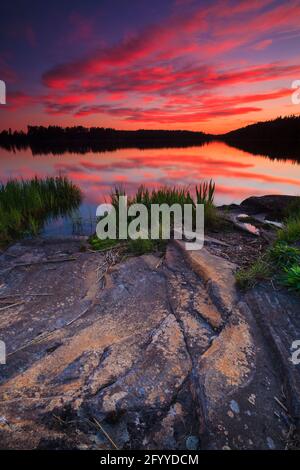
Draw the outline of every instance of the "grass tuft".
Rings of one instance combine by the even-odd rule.
[[[281,278],[281,282],[290,289],[293,290],[297,290],[295,291],[300,292],[300,265],[298,264],[299,265],[294,265],[284,269],[284,272]]]
[[[295,264],[300,262],[300,251],[297,247],[290,246],[285,242],[279,241],[270,248],[267,253],[269,258],[275,265],[281,269],[284,269],[292,266]]]
[[[300,240],[300,216],[296,217],[291,217],[286,220],[285,225],[283,228],[278,231],[278,233],[277,237],[278,241],[284,241],[282,242],[292,243]]]
[[[36,235],[40,230],[48,218],[70,213],[75,208],[79,206],[82,196],[80,189],[64,177],[40,179],[36,177],[31,180],[11,180],[4,184],[0,184],[0,243],[3,245],[29,234]]]
[[[98,251],[107,250],[114,247],[118,244],[119,244],[119,240],[111,239],[105,239],[103,240],[97,237],[97,235],[93,235],[95,236],[90,237],[89,241],[93,250]]]
[[[277,234],[277,238],[274,244],[267,250],[265,254],[261,257],[250,267],[239,270],[236,274],[236,281],[240,288],[251,288],[260,280],[265,280],[274,277],[282,284],[293,290],[300,291],[300,249],[289,244],[299,240],[300,230],[300,219],[289,219],[286,223],[283,229],[278,230]]]
[[[151,206],[154,204],[159,205],[166,204],[170,207],[177,203],[180,206],[184,215],[184,206],[188,204],[192,205],[195,213],[196,204],[204,204],[205,229],[217,228],[216,227],[221,219],[214,205],[215,184],[212,181],[200,183],[195,189],[195,199],[188,188],[168,187],[164,186],[158,189],[150,190],[144,186],[140,186],[134,196],[130,197],[127,196],[127,202],[128,206],[135,204],[142,204],[148,209],[149,223],[148,231],[150,229],[151,219]],[[140,254],[155,251],[164,251],[166,246],[167,241],[163,239],[162,220],[160,223],[160,238],[156,240],[147,239],[127,240],[128,245],[128,249],[131,253]],[[126,192],[124,188],[116,186],[110,196],[110,202],[115,209],[117,222],[118,222],[119,202],[121,196],[126,196]],[[104,249],[103,241],[99,240],[95,234],[90,240],[93,249]],[[114,240],[111,240],[111,247],[115,246]],[[171,212],[171,224],[174,220],[173,215]],[[109,241],[105,241],[105,245],[109,247]]]
[[[236,274],[236,281],[238,285],[241,289],[247,289],[253,287],[260,281],[266,280],[270,278],[272,274],[272,267],[264,258],[260,258],[254,262],[250,267],[239,270]]]
[[[139,187],[136,193],[132,198],[128,197],[128,205],[139,203],[146,206],[149,214],[151,213],[150,209],[152,204],[156,204],[160,205],[165,204],[171,206],[174,204],[179,204],[183,210],[185,204],[192,204],[195,208],[195,204],[204,204],[205,229],[209,229],[216,228],[220,221],[220,217],[214,205],[215,183],[211,180],[208,182],[204,181],[195,187],[196,198],[194,198],[188,188],[168,187],[164,186],[158,189],[150,190],[142,186]],[[118,213],[119,197],[127,195],[124,189],[117,186],[111,194],[111,203],[116,210],[117,215]]]
[[[136,255],[141,255],[147,253],[149,253],[155,251],[155,241],[150,239],[145,239],[139,238],[135,240],[129,238],[128,245],[128,251]]]

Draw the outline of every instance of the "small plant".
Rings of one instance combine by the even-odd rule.
[[[143,239],[139,238],[135,240],[131,239],[128,242],[128,251],[135,254],[136,255],[141,255],[147,253],[149,253],[155,250],[155,244],[154,240],[148,239]]]
[[[296,241],[300,240],[300,216],[296,218],[292,217],[286,220],[284,228],[280,229],[278,232],[277,237],[278,241],[283,241],[288,243],[292,243]]]
[[[250,288],[255,286],[259,280],[265,280],[269,278],[272,274],[272,268],[268,262],[264,258],[259,258],[254,264],[247,268],[242,269],[237,272],[235,278],[236,276],[236,281],[238,285],[241,289],[245,289]]]
[[[285,242],[278,242],[268,250],[267,254],[270,260],[277,266],[281,269],[284,269],[294,265],[300,262],[300,249],[290,246]]]
[[[286,214],[290,215],[285,221],[285,226],[277,231],[277,237],[275,243],[268,249],[264,255],[260,258],[249,268],[240,270],[236,275],[237,284],[242,288],[253,287],[257,281],[272,278],[291,289],[300,291],[300,248],[290,245],[300,241],[300,197],[288,208]]]
[[[93,250],[97,251],[108,250],[111,248],[115,247],[119,242],[119,240],[111,239],[105,239],[103,240],[98,238],[96,234],[89,239],[89,241]]]
[[[205,181],[196,186],[196,204],[204,204],[204,211],[205,229],[216,229],[221,223],[221,219],[214,204],[215,184],[211,179],[208,183]]]
[[[282,283],[290,289],[293,290],[297,290],[295,291],[300,292],[300,265],[295,265],[284,269],[284,272],[282,276]]]
[[[211,180],[210,179],[209,183],[205,181],[199,184],[199,186],[196,186],[196,200],[197,204],[203,204],[205,205],[210,204],[212,205],[214,201],[215,185],[215,183]]]
[[[115,189],[111,192],[110,197],[111,203],[115,209],[118,215],[119,204],[119,200],[120,196],[126,196],[126,191],[121,187],[116,186],[118,187],[113,188]]]

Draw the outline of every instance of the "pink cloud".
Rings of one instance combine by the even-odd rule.
[[[265,49],[273,43],[272,39],[266,39],[256,43],[253,47],[253,49],[258,50],[263,50]]]

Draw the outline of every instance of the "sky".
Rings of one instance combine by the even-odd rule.
[[[283,115],[300,113],[300,106],[292,103],[292,81],[300,79],[300,0],[285,1],[263,0],[242,1],[228,0],[205,1],[199,0],[53,0],[49,2],[15,0],[11,2],[2,2],[0,8],[0,80],[6,81],[7,105],[0,105],[0,129],[26,129],[26,125],[75,125],[113,127],[120,129],[188,129],[214,133],[222,133],[255,122]]]

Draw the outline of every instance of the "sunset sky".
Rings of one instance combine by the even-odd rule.
[[[250,1],[152,0],[111,0],[59,1],[45,2],[29,0],[25,1],[2,2],[0,8],[0,78],[7,83],[7,105],[0,105],[0,128],[26,129],[27,124],[42,125],[56,124],[113,127],[123,129],[149,128],[202,130],[206,132],[221,133],[250,123],[283,115],[300,113],[300,106],[291,103],[291,82],[300,78],[300,1],[254,0]]]

